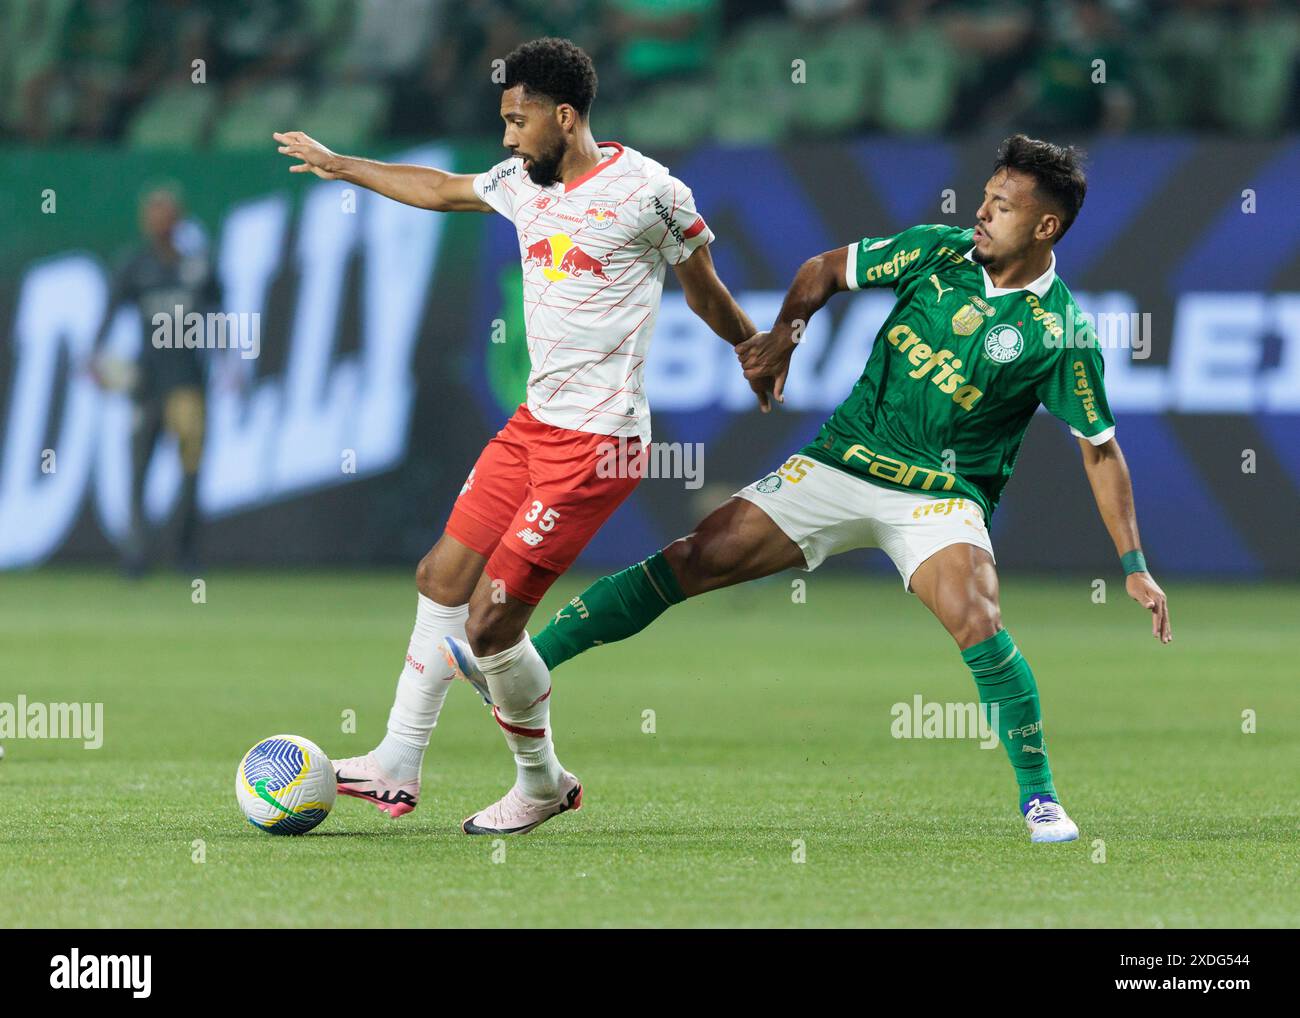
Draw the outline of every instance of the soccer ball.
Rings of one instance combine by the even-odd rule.
[[[337,784],[332,763],[318,746],[309,740],[296,735],[276,735],[258,742],[245,754],[237,770],[235,786],[239,806],[250,823],[272,834],[302,834],[318,826],[330,812],[336,798]]]

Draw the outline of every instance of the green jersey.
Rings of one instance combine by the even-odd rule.
[[[893,237],[864,239],[848,249],[847,286],[892,286],[899,298],[877,335],[863,371],[853,389],[801,454],[886,486],[936,494],[946,492],[974,499],[989,519],[1015,464],[1025,431],[1039,404],[1069,425],[1074,434],[1098,445],[1110,439],[1115,427],[1104,395],[1102,356],[1093,331],[1055,271],[1055,259],[1042,277],[1023,288],[995,288],[983,268],[966,256],[973,249],[972,230],[934,225],[913,227]]]

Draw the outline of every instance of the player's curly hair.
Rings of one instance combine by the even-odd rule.
[[[1085,199],[1087,182],[1083,167],[1084,151],[1072,146],[1060,146],[1019,133],[1004,140],[999,149],[994,171],[1006,169],[1022,172],[1034,177],[1037,190],[1059,209],[1061,216],[1061,228],[1053,242],[1063,237],[1074,221]]]
[[[506,57],[503,90],[522,84],[528,93],[545,96],[557,104],[564,103],[571,105],[583,117],[587,116],[597,91],[597,75],[592,61],[586,52],[568,39],[544,37],[521,44]]]

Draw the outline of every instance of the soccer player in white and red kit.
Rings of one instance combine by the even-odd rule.
[[[425,167],[386,164],[338,155],[298,131],[274,135],[282,153],[302,160],[289,169],[356,183],[401,202],[438,211],[497,211],[517,228],[523,269],[526,332],[531,364],[526,401],[483,451],[466,480],[441,537],[417,567],[417,617],[384,739],[369,755],[335,762],[340,792],[367,799],[395,818],[416,808],[422,758],[456,668],[440,651],[444,636],[468,640],[487,685],[482,691],[516,759],[517,781],[502,799],[466,819],[461,827],[470,834],[525,833],[556,814],[581,806],[582,785],[558,763],[551,735],[549,676],[524,628],[536,604],[637,484],[639,469],[605,470],[601,463],[635,464],[650,436],[649,410],[643,388],[643,372],[662,292],[666,264],[673,266],[692,310],[733,347],[757,331],[714,272],[708,245],[713,238],[688,189],[661,165],[622,144],[595,142],[587,121],[597,85],[589,56],[566,39],[539,39],[522,45],[506,58],[500,111],[511,156],[484,174],[460,175]],[[773,379],[750,382],[764,411]]]

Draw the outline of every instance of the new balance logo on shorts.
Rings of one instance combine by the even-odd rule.
[[[544,535],[537,533],[531,528],[524,528],[515,535],[517,537],[522,540],[531,547],[535,547],[543,541]]]

